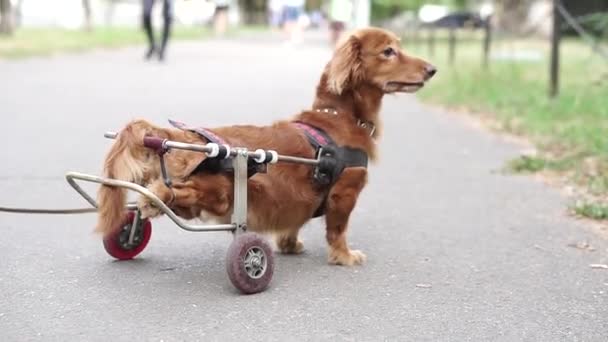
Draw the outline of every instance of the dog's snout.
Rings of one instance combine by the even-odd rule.
[[[430,64],[428,64],[425,66],[426,78],[427,80],[434,76],[435,75],[437,71],[436,67]]]

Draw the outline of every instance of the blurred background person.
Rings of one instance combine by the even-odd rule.
[[[148,49],[145,55],[145,59],[151,59],[156,53],[160,61],[164,61],[168,42],[170,37],[173,15],[173,0],[158,0],[162,2],[163,29],[160,46],[157,45],[154,34],[152,19],[152,13],[156,0],[143,0],[143,24],[148,41]]]
[[[231,4],[231,0],[215,0],[215,10],[213,19],[213,23],[214,31],[216,35],[221,36],[225,34],[228,24],[228,14]]]
[[[302,40],[302,27],[299,19],[303,12],[305,4],[305,0],[283,0],[283,20],[284,30],[288,37],[288,42],[293,43],[300,43]]]
[[[330,42],[334,48],[335,47],[346,27],[352,18],[353,5],[351,0],[330,0],[330,4],[328,14],[329,20],[330,38]]]
[[[269,22],[271,29],[276,30],[280,29],[283,23],[284,0],[268,0],[267,4],[268,8]]]

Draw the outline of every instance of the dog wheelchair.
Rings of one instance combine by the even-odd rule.
[[[144,146],[156,152],[160,158],[161,172],[165,185],[171,188],[171,178],[166,169],[163,156],[172,149],[186,150],[205,153],[208,159],[223,159],[223,162],[230,161],[234,176],[234,188],[233,211],[230,224],[216,224],[202,225],[189,223],[177,216],[175,212],[148,189],[135,183],[76,172],[67,172],[66,181],[94,208],[98,207],[97,201],[79,185],[77,181],[97,183],[107,186],[124,188],[138,193],[150,199],[158,209],[182,229],[193,232],[228,231],[234,233],[234,238],[228,249],[226,259],[226,270],[232,284],[243,293],[251,294],[263,291],[270,283],[274,270],[274,258],[272,250],[267,241],[258,234],[247,231],[247,189],[248,173],[253,165],[256,172],[265,172],[268,165],[280,162],[299,163],[315,166],[315,174],[317,178],[330,177],[331,170],[324,171],[323,165],[331,165],[332,153],[324,153],[321,149],[315,159],[281,155],[275,151],[258,149],[254,151],[239,147],[232,147],[215,143],[201,144],[191,144],[148,136],[143,141]],[[103,245],[108,254],[117,259],[124,260],[132,259],[144,250],[150,240],[152,231],[151,221],[142,218],[135,203],[128,203],[126,207],[128,212],[121,227],[117,227],[116,233],[103,239]],[[109,132],[103,136],[112,139],[117,138],[117,133]]]

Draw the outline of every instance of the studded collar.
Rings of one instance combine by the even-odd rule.
[[[375,124],[374,123],[370,121],[366,121],[359,119],[357,121],[357,126],[367,130],[369,132],[369,136],[373,138],[376,128]],[[315,111],[315,112],[328,114],[336,116],[340,113],[338,111],[332,108],[318,108],[313,110]]]

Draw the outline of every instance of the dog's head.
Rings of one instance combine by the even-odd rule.
[[[419,90],[436,72],[436,67],[421,59],[407,55],[401,48],[399,38],[391,32],[376,28],[366,28],[354,32],[337,48],[332,59],[329,64],[327,81],[329,90],[339,95],[345,90],[354,89],[363,84],[371,85],[380,89],[385,93],[406,92],[410,93]]]

